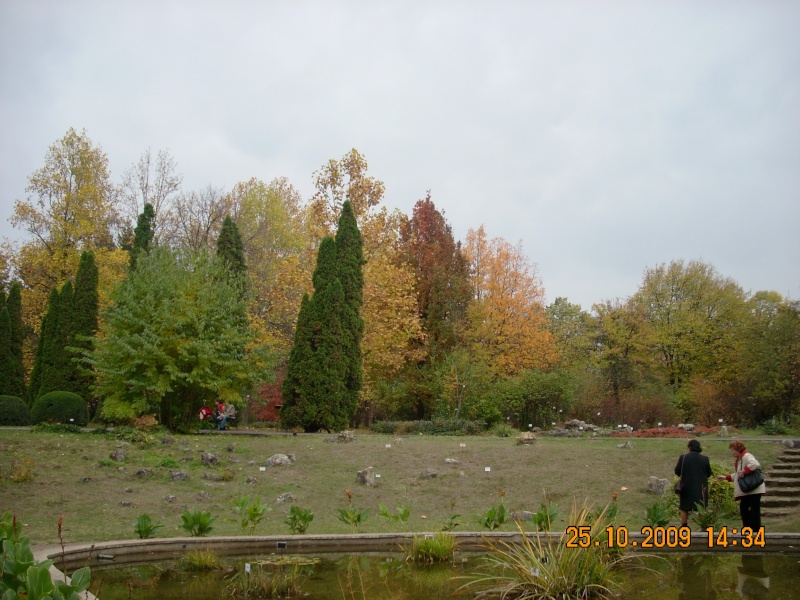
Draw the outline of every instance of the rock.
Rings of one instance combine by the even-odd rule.
[[[536,437],[534,433],[530,431],[526,431],[519,434],[516,439],[518,445],[530,445],[536,442]]]
[[[197,493],[197,498],[201,500],[209,500],[212,498],[211,494],[205,491],[202,491]]]
[[[214,472],[207,472],[202,475],[203,479],[211,481],[220,481],[224,478],[218,474]]]
[[[726,425],[723,425],[720,429],[719,435],[722,437],[728,437],[729,435],[728,429]]]
[[[789,448],[793,448],[800,447],[800,440],[790,440],[786,439],[788,440],[783,440],[782,443],[785,447]]]
[[[204,452],[201,457],[201,461],[203,465],[208,466],[216,466],[219,461],[217,457],[213,454],[209,452]]]
[[[187,480],[190,476],[184,471],[178,470],[174,470],[170,472],[171,479],[174,481],[180,481]]]
[[[132,488],[128,487],[123,489],[123,492],[128,493],[133,493],[134,490]]]
[[[292,494],[287,492],[279,495],[277,499],[276,498],[276,502],[281,504],[286,503],[295,503],[296,497]]]
[[[694,431],[695,429],[695,425],[693,424],[678,424],[677,427],[686,431]]]
[[[85,477],[80,480],[83,483],[90,483],[93,481],[91,477]]]
[[[117,468],[117,471],[121,473],[125,472],[125,467],[121,466]]]
[[[162,439],[162,444],[168,445],[175,444],[175,439],[169,435],[165,435]]]
[[[125,453],[121,448],[117,448],[108,456],[116,462],[125,462]]]
[[[276,454],[267,459],[267,466],[289,466],[293,464],[296,459],[294,454],[287,455],[283,454]]]
[[[143,477],[148,476],[152,474],[153,470],[152,468],[140,468],[136,471],[135,475],[139,477]]]
[[[438,472],[432,469],[426,469],[420,474],[419,478],[423,480],[433,479],[437,477],[438,476]]]
[[[356,477],[356,483],[360,485],[364,485],[370,487],[376,487],[374,468],[370,466],[362,470],[357,472]]]
[[[632,449],[634,448],[634,444],[630,441],[626,441],[625,443],[617,445],[617,448],[624,449]]]
[[[663,495],[669,484],[669,480],[660,478],[653,476],[649,476],[648,489],[651,493]]]
[[[254,477],[251,476],[246,478],[246,484],[251,485],[253,485],[257,483],[257,479]]]
[[[124,507],[129,507],[133,506],[133,503],[130,501],[120,501],[120,503],[119,504]]]
[[[459,460],[454,458],[446,458],[445,461],[446,464],[456,465],[459,464]]]
[[[234,444],[233,446],[232,444],[227,446],[227,451],[230,453],[234,452],[235,450]]]
[[[399,437],[393,439],[393,443],[397,445],[399,445],[403,443],[405,438]]]
[[[346,430],[341,432],[334,437],[324,440],[325,442],[334,443],[347,443],[355,441],[355,437],[353,431]]]
[[[176,496],[169,494],[171,495],[168,495],[164,498],[166,502],[171,503],[177,502],[175,501],[177,500]]]

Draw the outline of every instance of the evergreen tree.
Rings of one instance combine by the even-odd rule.
[[[342,284],[344,296],[344,304],[341,317],[343,334],[342,341],[346,370],[345,381],[346,391],[345,410],[351,419],[355,414],[362,385],[362,370],[361,341],[363,336],[364,324],[360,316],[364,282],[362,267],[364,262],[362,241],[350,200],[344,202],[336,236],[337,261],[336,265],[338,277]]]
[[[47,353],[48,349],[52,344],[51,340],[56,334],[55,330],[57,323],[59,308],[59,302],[60,296],[57,288],[53,288],[49,297],[45,314],[42,320],[33,363],[28,390],[28,403],[32,406],[33,402],[40,396],[43,374],[49,367],[46,366],[48,360]]]
[[[286,427],[303,427],[305,431],[332,430],[347,427],[355,413],[361,382],[361,358],[360,343],[364,325],[359,316],[363,283],[361,238],[349,203],[345,201],[336,240],[326,236],[320,244],[313,280],[314,292],[311,298],[304,297],[283,388],[282,424]]]
[[[243,242],[238,228],[235,222],[228,216],[226,216],[220,231],[217,242],[217,255],[221,257],[232,274],[237,277],[243,277],[246,272],[246,266]]]
[[[36,397],[54,391],[64,391],[75,392],[74,367],[71,353],[67,351],[74,339],[74,293],[72,283],[67,280],[58,295],[57,310],[56,314],[51,314],[52,307],[48,307],[48,314],[54,317],[49,325],[51,331],[47,332],[44,342],[41,377],[41,384]]]
[[[155,213],[153,207],[150,203],[146,203],[143,208],[143,212],[139,215],[134,233],[133,247],[130,252],[130,261],[129,265],[131,270],[135,269],[137,260],[141,254],[149,255],[154,237],[153,225],[155,218]]]
[[[79,368],[76,358],[91,349],[92,343],[90,339],[96,334],[98,327],[99,298],[98,293],[98,271],[93,252],[83,252],[75,279],[74,302],[74,315],[69,345],[76,350],[72,353],[71,369],[72,374],[70,378],[75,382],[73,390],[88,402],[91,396],[91,387],[94,382],[94,377],[84,369]]]
[[[2,356],[0,362],[0,394],[6,394],[25,399],[25,376],[23,362],[23,353],[22,349],[24,333],[22,320],[21,289],[20,284],[15,282],[11,287],[7,299],[4,293],[0,292],[0,310],[6,311],[8,315],[8,330],[0,333],[0,352]]]

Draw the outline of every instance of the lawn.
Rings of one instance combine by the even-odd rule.
[[[480,531],[477,517],[502,500],[508,509],[536,511],[545,500],[559,507],[553,530],[564,530],[572,504],[586,499],[600,507],[615,498],[619,506],[619,522],[637,531],[644,525],[644,509],[660,499],[647,490],[650,475],[672,480],[674,464],[686,448],[687,439],[632,439],[633,448],[618,448],[625,440],[608,437],[557,439],[541,436],[533,446],[517,445],[513,438],[407,436],[399,438],[357,432],[354,443],[334,443],[331,435],[171,435],[172,443],[164,443],[165,433],[153,433],[144,441],[127,441],[109,433],[46,433],[4,429],[0,433],[0,513],[10,509],[24,524],[24,531],[36,545],[58,541],[57,522],[63,514],[63,535],[65,543],[133,538],[135,518],[144,513],[165,526],[157,532],[160,538],[186,534],[179,526],[184,509],[206,511],[217,517],[212,535],[242,535],[231,501],[245,495],[259,498],[273,508],[255,530],[255,534],[289,534],[285,521],[290,504],[275,502],[282,493],[293,494],[296,506],[311,509],[315,515],[307,533],[352,533],[354,529],[338,520],[338,509],[348,507],[345,490],[351,490],[352,507],[369,510],[369,518],[359,527],[360,532],[436,531],[454,514],[461,514],[459,531]],[[701,437],[705,453],[726,472],[733,464],[727,448],[730,438]],[[748,442],[748,447],[767,470],[784,449],[778,442]],[[800,516],[764,520],[767,532],[800,532]],[[394,513],[396,502],[411,509],[407,524],[378,518],[378,508],[382,502]],[[356,485],[356,471],[372,466],[380,476],[376,488]],[[297,456],[292,466],[266,467],[267,458],[278,453]],[[207,451],[218,457],[217,466],[205,466],[200,458]],[[120,463],[109,458],[116,449],[126,455]],[[172,471],[185,471],[186,480],[172,480]],[[437,471],[433,479],[419,477],[424,470]],[[512,530],[514,525],[508,521],[500,530]],[[456,459],[458,464],[446,464],[446,458]]]

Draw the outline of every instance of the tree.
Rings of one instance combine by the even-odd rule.
[[[527,259],[519,246],[513,246],[501,238],[487,240],[484,228],[468,231],[464,254],[471,263],[471,287],[475,297],[469,308],[469,325],[466,336],[473,354],[480,357],[499,378],[513,376],[532,369],[543,369],[555,364],[556,355],[553,337],[547,327],[547,320],[544,308],[544,289],[534,267]]]
[[[320,244],[313,280],[314,294],[302,302],[295,339],[283,385],[283,406],[281,410],[281,421],[285,427],[302,427],[307,431],[328,430],[346,427],[355,415],[361,383],[361,340],[363,325],[359,314],[363,287],[361,238],[349,201],[344,202],[336,238],[325,237]]]
[[[35,398],[53,391],[65,391],[77,393],[75,377],[75,367],[72,362],[72,355],[68,350],[74,340],[74,324],[75,320],[74,303],[74,289],[71,281],[67,281],[58,294],[54,313],[50,313],[55,308],[49,305],[48,310],[52,317],[51,330],[45,335],[41,372],[41,384]]]
[[[226,216],[223,222],[217,242],[217,254],[222,260],[225,265],[234,278],[244,280],[246,273],[246,266],[244,250],[242,239],[236,224],[229,216]]]
[[[224,195],[222,190],[209,185],[198,192],[182,193],[176,196],[174,210],[174,230],[170,239],[164,241],[172,247],[190,253],[203,249],[212,249],[219,234],[225,216],[231,213],[230,200],[228,196]]]
[[[103,400],[101,415],[110,421],[123,422],[153,411],[166,426],[173,427],[193,421],[201,405],[217,399],[237,405],[242,405],[242,397],[268,368],[268,359],[254,349],[244,350],[251,339],[239,287],[225,277],[223,265],[207,251],[181,257],[166,248],[156,247],[150,255],[140,257],[136,269],[113,293],[113,303],[105,313],[93,351],[84,355],[86,363],[95,369],[97,376],[95,391]]]
[[[38,397],[42,382],[42,373],[45,368],[45,363],[48,359],[46,355],[46,347],[53,342],[48,342],[56,333],[55,329],[58,316],[59,293],[57,288],[53,288],[50,294],[44,316],[42,320],[34,356],[33,365],[31,372],[27,398],[29,406],[32,406],[34,402]]]
[[[125,214],[130,223],[145,211],[148,204],[151,208],[152,214],[149,225],[153,239],[168,241],[172,239],[175,225],[175,201],[180,191],[182,177],[177,171],[177,164],[167,151],[161,150],[154,158],[149,147],[142,155],[137,163],[131,166],[123,175],[121,189]]]
[[[95,405],[90,401],[94,380],[93,375],[80,367],[77,360],[82,355],[89,351],[92,346],[91,340],[98,330],[99,302],[98,286],[99,280],[98,272],[93,252],[83,252],[75,279],[73,316],[69,342],[69,347],[72,359],[72,374],[70,378],[75,382],[72,391],[78,394],[90,405]]]
[[[580,305],[571,303],[565,297],[557,297],[555,301],[546,308],[549,329],[553,335],[556,347],[562,365],[568,368],[585,369],[595,346],[589,330],[590,315],[582,309]]]
[[[149,254],[154,240],[154,230],[153,228],[155,216],[154,210],[151,204],[147,203],[144,207],[142,212],[137,219],[137,224],[134,230],[133,244],[130,251],[130,258],[129,267],[131,270],[135,269],[137,259],[140,254]]]
[[[24,328],[22,316],[21,287],[20,283],[16,282],[12,284],[5,302],[0,305],[8,314],[8,333],[6,365],[0,378],[3,383],[0,394],[12,395],[21,398],[25,398],[26,394],[23,354]]]

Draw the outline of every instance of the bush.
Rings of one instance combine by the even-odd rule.
[[[88,423],[88,409],[86,403],[80,395],[71,392],[55,391],[43,395],[36,399],[30,411],[30,419],[33,424],[48,422],[56,422],[68,424],[72,423],[76,425],[83,426]]]
[[[372,424],[370,428],[372,432],[380,434],[393,435],[421,434],[430,435],[479,435],[485,431],[485,423],[481,422],[458,419],[436,419],[428,421],[380,421]]]
[[[30,421],[28,408],[24,401],[18,397],[6,395],[0,395],[0,425],[5,426],[11,426],[28,425]]]

